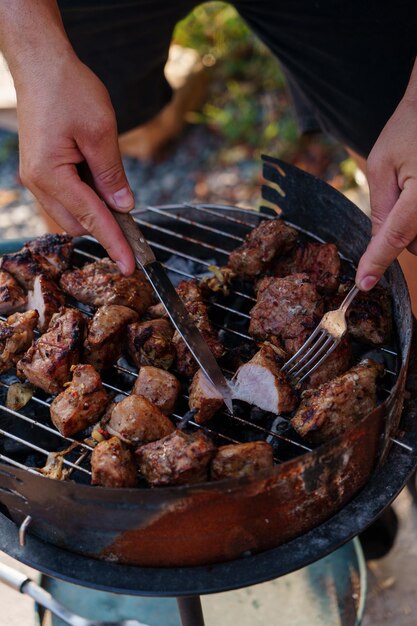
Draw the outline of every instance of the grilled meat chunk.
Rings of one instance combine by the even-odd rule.
[[[124,305],[133,309],[141,315],[153,302],[153,290],[141,271],[136,270],[129,278],[120,273],[116,264],[109,259],[105,258],[85,265],[80,269],[69,270],[62,275],[60,281],[61,288],[82,303],[97,307],[112,304]]]
[[[346,312],[346,317],[349,334],[355,338],[375,346],[379,346],[388,342],[391,336],[392,330],[392,309],[390,296],[387,290],[379,285],[376,285],[371,291],[358,293]],[[334,298],[330,299],[329,310],[337,308],[352,286],[352,283],[347,282],[340,286],[339,291]]]
[[[22,249],[21,251],[3,255],[0,260],[0,265],[2,269],[8,271],[24,289],[29,290],[33,289],[35,277],[40,274],[44,274],[48,277],[52,279],[56,278],[58,274],[56,268],[49,263],[44,257],[27,249]]]
[[[198,483],[207,480],[208,466],[215,452],[215,445],[201,432],[189,434],[176,429],[172,434],[160,440],[140,447],[136,452],[139,463],[139,469],[150,485],[155,486],[177,485]]]
[[[285,360],[283,352],[277,354],[277,349],[269,344],[264,344],[251,360],[238,369],[233,380],[232,392],[233,398],[247,402],[269,412],[277,414],[289,412],[295,408],[297,401],[286,374],[279,369]]]
[[[126,443],[137,445],[154,441],[170,434],[174,429],[172,422],[164,415],[160,409],[145,397],[133,394],[125,398],[114,406],[107,427],[109,433],[118,437]]]
[[[272,469],[273,465],[273,453],[271,445],[263,441],[259,441],[250,443],[234,444],[220,447],[212,461],[211,466],[211,479],[218,480],[229,478],[238,478],[249,477],[261,472]]]
[[[288,253],[295,244],[298,234],[296,230],[288,226],[278,218],[271,220],[264,220],[247,235],[244,243],[230,254],[228,264],[236,275],[249,278],[257,276],[267,269],[276,256]]]
[[[197,327],[203,336],[215,358],[219,358],[224,352],[224,348],[218,338],[218,335],[213,326],[208,316],[207,308],[203,301],[201,289],[195,280],[180,281],[177,291],[183,301],[188,311],[193,318]],[[194,358],[184,342],[176,330],[173,337],[173,341],[176,351],[177,358],[176,363],[177,370],[184,376],[191,377],[197,370],[198,366]]]
[[[92,485],[99,485],[105,487],[124,488],[135,487],[137,484],[137,471],[134,456],[130,449],[115,436],[109,439],[101,442],[94,448],[91,459],[92,477]]]
[[[0,374],[12,368],[21,357],[24,352],[31,346],[33,339],[33,335],[38,319],[38,315],[36,311],[30,311],[22,313],[16,313],[12,315],[5,321],[0,321]]]
[[[82,344],[85,336],[86,323],[84,317],[77,309],[64,308],[53,316],[48,330],[45,334],[39,337],[17,364],[17,374],[22,378],[26,378],[36,386],[51,394],[56,394],[62,391],[64,384],[70,379],[72,366],[78,363]]]
[[[176,351],[172,341],[174,329],[171,323],[166,319],[154,319],[147,321],[134,323],[129,325],[127,331],[127,347],[128,353],[135,365],[139,368],[143,365],[147,365],[168,370],[172,365],[176,356]]]
[[[44,274],[38,274],[34,279],[33,286],[33,290],[28,292],[28,309],[33,309],[37,310],[39,315],[38,328],[40,332],[45,332],[48,327],[53,315],[58,312],[65,303],[65,296],[54,281]]]
[[[100,376],[92,365],[78,364],[73,369],[73,377],[71,383],[51,402],[50,413],[52,422],[63,436],[67,437],[83,430],[97,421],[104,412],[109,401],[108,395],[103,387]]]
[[[275,276],[282,277],[296,273],[305,273],[310,277],[311,281],[316,287],[318,292],[324,294],[333,293],[337,291],[339,285],[340,261],[336,245],[328,243],[324,244],[320,243],[307,243],[298,246],[288,258],[281,259],[273,266],[273,272]]]
[[[70,263],[74,245],[73,247],[72,237],[66,234],[47,234],[25,243],[23,250],[27,249],[45,258],[51,266],[53,266],[59,274],[68,268]]]
[[[220,410],[224,403],[223,398],[212,384],[207,378],[201,369],[199,369],[194,376],[189,391],[189,405],[190,409],[197,409],[197,412],[194,416],[194,420],[200,424],[210,419],[214,414]]]
[[[302,436],[314,442],[323,442],[342,433],[351,425],[365,416],[376,407],[376,381],[383,373],[384,369],[382,365],[370,359],[365,359],[347,372],[331,381],[320,385],[317,389],[305,391],[302,395],[302,401],[295,415],[291,420],[292,427]]]
[[[102,305],[95,313],[93,317],[89,323],[87,337],[84,344],[84,360],[94,366],[99,370],[108,368],[116,362],[122,354],[123,340],[124,332],[128,324],[138,319],[138,313],[132,309],[122,305],[110,305]]]
[[[324,383],[331,380],[347,371],[351,365],[352,355],[351,345],[348,337],[344,337],[336,348],[327,358],[303,383],[304,388],[307,389],[315,388]]]
[[[181,387],[180,383],[176,377],[172,374],[163,369],[150,366],[141,366],[138,376],[133,388],[132,393],[146,398],[160,409],[166,416],[173,412]]]
[[[249,327],[250,334],[258,340],[266,340],[277,335],[282,339],[286,352],[291,355],[295,352],[294,347],[294,341],[303,343],[315,328],[323,315],[323,303],[316,289],[307,275],[302,273],[282,278],[276,277],[265,277],[260,283],[257,295],[257,301],[251,312],[251,319]]]
[[[0,269],[0,315],[8,315],[25,310],[27,303],[27,298],[22,288],[13,276],[7,271]]]

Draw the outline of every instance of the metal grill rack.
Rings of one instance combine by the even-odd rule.
[[[155,252],[157,257],[169,272],[173,283],[209,274],[209,265],[226,265],[229,252],[243,242],[246,234],[263,219],[271,219],[269,215],[218,205],[171,205],[163,207],[148,207],[146,211],[135,211],[134,216]],[[8,385],[18,380],[11,374],[0,376],[0,461],[36,474],[44,464],[49,454],[73,447],[62,460],[72,480],[89,483],[91,474],[89,459],[93,447],[81,440],[61,436],[49,420],[49,406],[52,398],[37,389],[27,406],[19,412],[5,407],[5,401]],[[201,428],[220,445],[263,438],[273,444],[275,462],[280,463],[312,450],[292,430],[287,419],[270,415],[245,406],[237,406],[235,415],[219,414],[207,424],[199,425],[191,419],[187,423],[194,428]],[[230,377],[234,372],[230,365],[230,356],[244,345],[249,350],[253,350],[254,342],[247,332],[250,311],[256,299],[249,286],[240,281],[228,296],[218,295],[208,301],[210,315],[226,347],[226,355],[221,362],[225,374]],[[117,395],[129,395],[138,371],[122,358],[114,367],[103,374],[103,384],[108,391]],[[372,351],[384,362],[386,375],[384,386],[381,390],[381,400],[386,398],[395,383],[400,364],[395,344]],[[74,265],[81,265],[104,256],[104,251],[91,236],[78,239],[74,256]],[[176,412],[171,417],[178,424],[188,410],[187,395],[183,393]],[[85,314],[91,316],[94,310],[71,301]],[[304,235],[320,241],[317,237],[295,226]],[[343,258],[347,267],[352,265],[349,259]],[[408,445],[393,440],[406,449]]]

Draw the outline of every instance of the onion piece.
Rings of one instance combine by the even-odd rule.
[[[6,407],[12,410],[17,411],[24,407],[28,403],[32,397],[34,392],[34,388],[31,384],[27,383],[14,383],[9,386],[7,393],[6,403]]]

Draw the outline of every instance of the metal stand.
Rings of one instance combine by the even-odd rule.
[[[204,620],[201,603],[200,596],[188,596],[184,597],[178,597],[177,602],[182,626],[204,626]]]

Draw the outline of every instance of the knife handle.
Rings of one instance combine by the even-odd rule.
[[[142,267],[157,260],[153,252],[132,216],[128,213],[123,213],[111,210],[113,215],[130,245],[133,251],[137,263]]]

